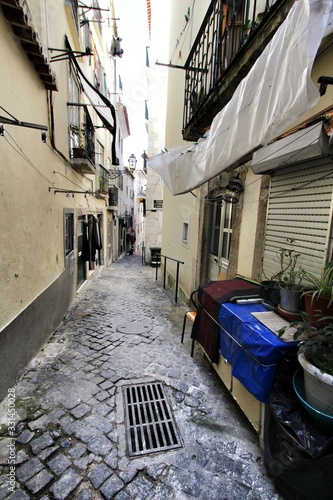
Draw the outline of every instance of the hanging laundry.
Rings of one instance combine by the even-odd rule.
[[[91,249],[91,260],[94,261],[96,260],[96,251],[102,249],[102,243],[100,229],[100,225],[99,220],[94,217],[93,218],[92,222]]]

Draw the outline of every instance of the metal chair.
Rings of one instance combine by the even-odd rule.
[[[191,293],[189,301],[190,306],[193,306],[193,309],[188,311],[184,314],[183,326],[181,338],[181,343],[183,343],[187,317],[192,323],[192,327],[195,320],[197,314],[198,308],[198,297],[197,299],[198,288]],[[192,339],[191,356],[192,358],[193,356],[195,339]]]

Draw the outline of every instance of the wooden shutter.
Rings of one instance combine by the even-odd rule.
[[[292,247],[301,254],[297,262],[304,268],[319,275],[327,258],[331,258],[331,224],[333,180],[333,161],[332,156],[292,165],[276,170],[272,176],[268,207],[264,254],[263,267],[265,272],[261,279],[269,279],[275,272],[279,270],[279,266],[276,261],[276,254],[280,248],[287,246],[287,238],[296,239]]]

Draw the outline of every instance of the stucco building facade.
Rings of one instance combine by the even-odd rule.
[[[123,167],[122,143],[129,129],[124,108],[118,103],[117,74],[117,58],[122,57],[112,1],[93,1],[89,9],[80,8],[77,1],[59,1],[48,2],[15,0],[0,1],[0,22],[2,83],[0,117],[1,220],[0,353],[0,398],[5,397],[7,388],[13,384],[26,365],[59,324],[80,287],[119,255],[118,242],[120,221],[118,207],[110,198],[110,188],[113,184],[109,172]]]

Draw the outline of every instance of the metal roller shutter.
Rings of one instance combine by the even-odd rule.
[[[279,265],[276,261],[276,254],[280,248],[288,246],[287,238],[294,238],[293,248],[302,255],[298,258],[298,264],[304,268],[320,275],[323,266],[328,256],[331,257],[331,242],[332,238],[331,229],[333,178],[333,160],[331,156],[284,167],[276,170],[272,176],[268,208],[263,265],[264,273],[261,279],[268,279],[279,270]]]

